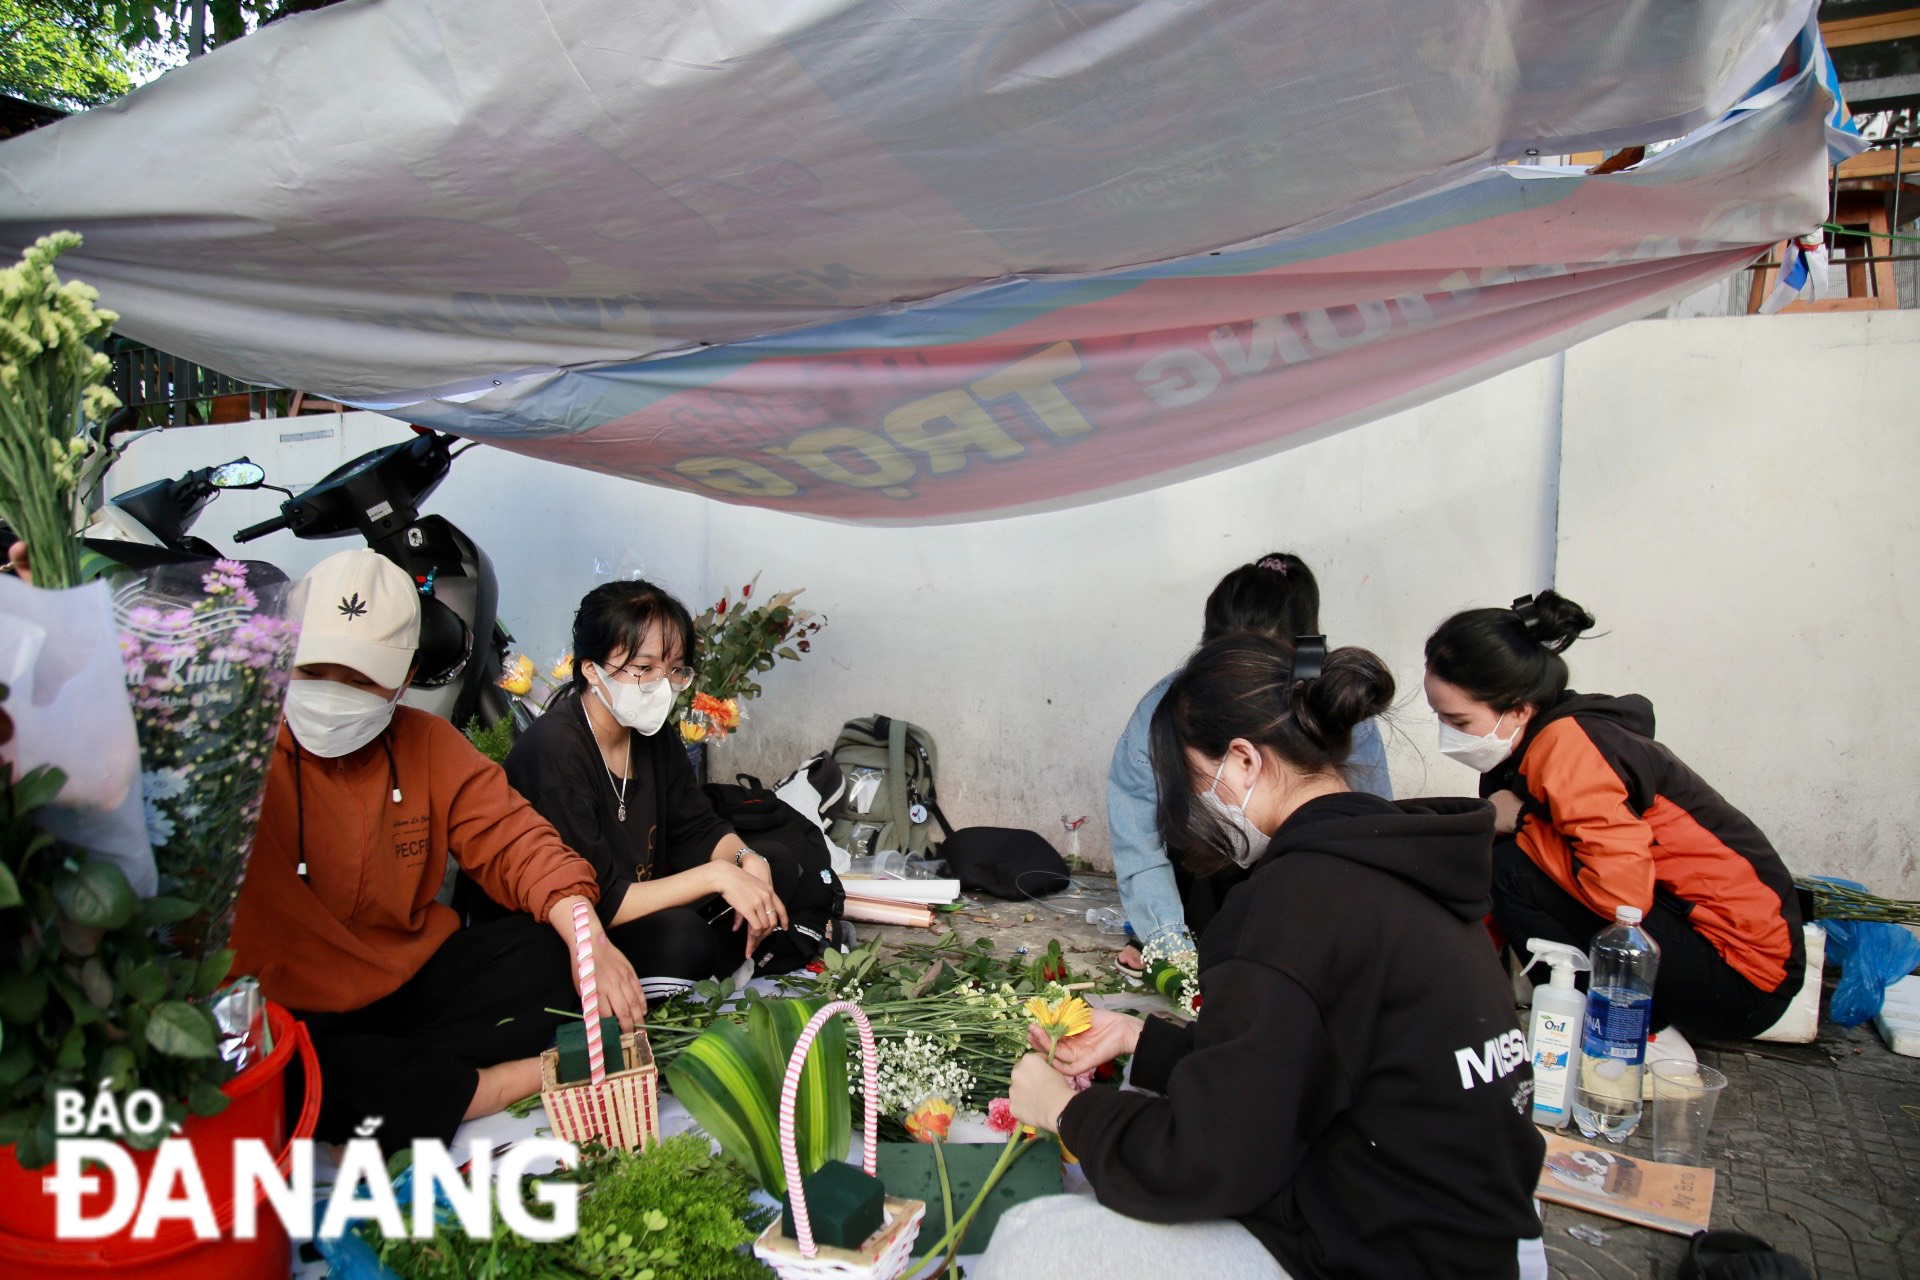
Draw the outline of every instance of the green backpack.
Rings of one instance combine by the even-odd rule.
[[[951,829],[940,809],[935,795],[934,774],[937,752],[931,736],[923,729],[902,720],[878,715],[846,722],[831,752],[846,786],[828,814],[828,839],[855,857],[893,849],[908,855],[923,854],[937,846],[933,822],[950,835]]]

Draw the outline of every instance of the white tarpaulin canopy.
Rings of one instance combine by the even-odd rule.
[[[271,25],[116,103],[0,145],[0,244],[66,226],[86,236],[62,270],[97,284],[131,336],[230,374],[383,409],[531,454],[761,506],[863,521],[947,520],[1081,500],[1212,469],[1442,393],[1661,306],[1823,219],[1831,102],[1808,0],[974,0],[573,0],[362,0]],[[1618,175],[1504,162],[1682,138]]]

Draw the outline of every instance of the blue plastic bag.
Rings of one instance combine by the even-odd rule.
[[[1841,976],[1830,1002],[1830,1017],[1840,1026],[1853,1027],[1874,1018],[1882,1007],[1887,987],[1913,971],[1920,962],[1920,940],[1905,926],[1882,922],[1826,919],[1818,921],[1828,934],[1827,958],[1841,966]],[[1832,883],[1866,891],[1866,885],[1833,877],[1818,877]]]
[[[355,1231],[350,1230],[337,1238],[313,1240],[315,1248],[328,1263],[330,1280],[401,1280],[392,1271],[381,1264],[373,1247]],[[410,1221],[410,1211],[413,1169],[410,1165],[392,1180],[395,1198],[404,1218]],[[443,1192],[437,1191],[436,1200],[451,1213],[451,1204]],[[323,1207],[316,1204],[316,1227]]]

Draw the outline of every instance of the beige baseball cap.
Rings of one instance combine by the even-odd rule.
[[[417,649],[420,635],[419,589],[404,570],[385,557],[365,548],[340,552],[320,562],[297,585],[295,599],[303,619],[294,665],[329,663],[347,666],[392,689],[404,683]]]

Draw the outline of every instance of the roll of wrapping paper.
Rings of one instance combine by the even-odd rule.
[[[927,906],[902,902],[865,898],[848,892],[845,898],[844,913],[847,918],[871,923],[901,925],[932,929],[935,923],[935,912]]]

